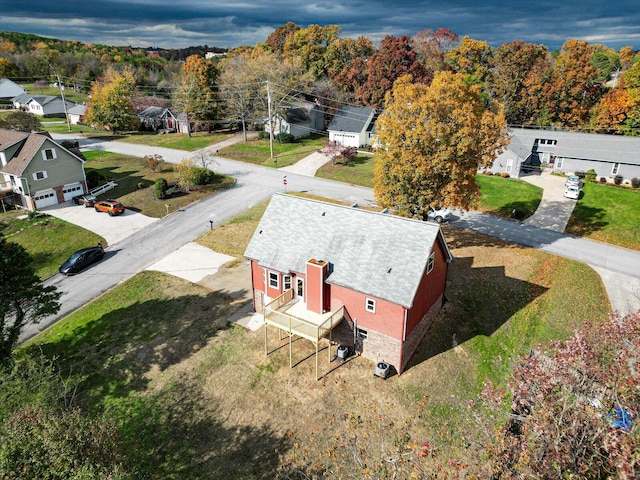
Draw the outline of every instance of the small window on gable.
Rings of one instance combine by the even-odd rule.
[[[278,289],[279,287],[279,277],[278,273],[274,272],[269,272],[269,286],[273,288]]]
[[[374,299],[366,298],[366,303],[365,308],[367,312],[375,313],[376,307],[376,303]]]
[[[57,158],[56,152],[55,149],[46,149],[42,151],[43,160],[52,160]]]
[[[433,270],[435,261],[435,252],[432,252],[429,257],[427,269],[427,274],[428,274]]]
[[[47,178],[47,174],[46,171],[40,171],[33,173],[33,176],[34,180],[42,180]]]
[[[618,163],[614,163],[611,174],[613,175],[617,175],[619,171],[619,168],[620,164]]]
[[[292,288],[292,279],[291,275],[284,275],[283,278],[283,289],[284,291],[289,290]]]

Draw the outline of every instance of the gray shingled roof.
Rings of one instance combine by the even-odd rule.
[[[368,121],[374,109],[367,107],[360,107],[346,106],[339,109],[327,129],[329,131],[339,131],[359,133],[369,127]]]
[[[535,139],[546,139],[557,140],[557,145],[549,150],[558,157],[622,163],[640,165],[640,137],[613,135],[579,133],[551,130],[514,128],[510,131],[513,135],[512,143],[517,142],[527,145],[531,148],[534,144]],[[512,147],[508,149],[515,151]]]
[[[312,258],[329,262],[330,272],[326,280],[330,284],[338,285],[410,308],[435,242],[439,239],[449,253],[439,225],[365,210],[354,207],[348,207],[282,194],[274,194],[245,252],[245,257],[258,261],[261,266],[278,271],[305,273],[305,263]]]

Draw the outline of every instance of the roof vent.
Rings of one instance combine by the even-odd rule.
[[[392,269],[392,267],[388,269],[387,272],[389,275],[391,273]]]
[[[323,211],[322,216],[325,216],[326,212],[324,212]]]

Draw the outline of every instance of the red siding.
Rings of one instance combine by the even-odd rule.
[[[251,265],[253,285],[254,290],[257,290],[263,292],[265,291],[263,277],[263,268],[259,266],[257,261],[251,260]]]
[[[342,305],[344,305],[352,319],[355,319],[359,328],[375,330],[388,336],[402,340],[404,325],[404,308],[396,304],[338,286],[334,285],[329,285],[329,294],[331,298],[330,310],[335,310]],[[375,313],[366,311],[366,298],[374,299],[376,303]]]
[[[433,270],[428,274],[426,274],[426,268],[414,299],[413,306],[409,311],[407,319],[407,327],[406,336],[408,336],[418,324],[434,303],[438,300],[445,290],[448,265],[446,259],[445,252],[440,242],[436,241],[434,245],[435,259]]]

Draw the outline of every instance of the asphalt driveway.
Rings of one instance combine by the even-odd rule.
[[[122,214],[111,217],[106,213],[98,213],[92,208],[88,208],[81,205],[77,205],[70,201],[41,209],[47,214],[64,220],[93,232],[103,237],[106,241],[108,246],[116,244],[136,232],[155,222],[159,219],[146,216],[128,209]]]

